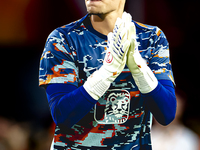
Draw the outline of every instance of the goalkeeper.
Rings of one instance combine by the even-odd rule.
[[[151,137],[150,133],[153,115],[161,125],[168,125],[173,121],[176,111],[176,102],[174,86],[173,75],[169,58],[169,46],[166,38],[164,34],[158,27],[146,25],[133,21],[131,15],[124,11],[125,0],[85,0],[88,13],[86,16],[77,21],[58,28],[51,33],[48,38],[40,62],[40,74],[39,78],[40,86],[45,87],[52,117],[56,125],[52,149],[59,150],[94,150],[105,149],[128,150],[151,150]]]

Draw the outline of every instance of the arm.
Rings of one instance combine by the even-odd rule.
[[[142,98],[143,97],[145,102],[145,106],[151,111],[155,118],[159,123],[163,125],[167,125],[171,123],[174,120],[176,112],[176,102],[175,91],[173,83],[169,80],[159,80],[157,87],[154,90],[147,94],[142,94]]]
[[[143,99],[144,97],[146,107],[151,111],[158,122],[163,125],[167,125],[172,122],[175,116],[176,110],[176,101],[173,82],[172,84],[173,78],[171,68],[171,64],[169,60],[169,52],[168,43],[162,31],[159,37],[156,36],[160,34],[154,34],[156,42],[152,42],[151,47],[154,47],[152,53],[152,57],[150,61],[148,67],[147,64],[139,52],[137,44],[136,37],[134,36],[128,53],[127,64],[131,72],[137,86],[142,94]],[[137,34],[134,31],[133,35]]]
[[[58,125],[64,125],[70,128],[71,127],[86,115],[92,108],[96,103],[97,101],[92,98],[85,90],[82,86],[78,88],[72,85],[64,84],[51,84],[47,86],[46,91],[47,96],[53,120]],[[144,97],[145,102],[145,106],[151,111],[158,122],[163,125],[167,125],[174,119],[176,111],[176,102],[175,91],[172,82],[168,80],[160,80],[157,87],[151,92],[147,94],[142,94],[143,99]]]
[[[127,53],[130,46],[131,34],[134,29],[132,25],[131,24],[131,15],[124,12],[122,16],[122,20],[121,18],[117,18],[113,32],[110,32],[107,37],[108,37],[107,47],[106,54],[104,59],[103,64],[100,69],[96,71],[89,77],[87,79],[83,86],[88,93],[95,99],[98,100],[109,88],[111,83],[117,78],[124,68],[126,63],[127,57]]]
[[[52,117],[55,123],[58,125],[66,126],[70,128],[86,115],[92,108],[96,103],[97,101],[92,98],[85,90],[82,86],[78,88],[75,86],[67,84],[51,84],[47,86],[46,91],[47,96],[49,105],[51,112]]]
[[[42,78],[46,79],[44,83],[49,84],[46,89],[47,96],[53,119],[56,124],[61,126],[64,125],[68,127],[71,127],[86,115],[90,111],[97,101],[106,91],[110,86],[110,85],[115,79],[122,71],[126,63],[126,56],[130,43],[130,41],[127,35],[130,30],[123,27],[127,25],[124,20],[127,19],[131,22],[131,15],[123,14],[122,19],[118,19],[115,25],[114,33],[110,33],[108,37],[108,44],[105,58],[103,64],[100,69],[94,72],[81,87],[77,88],[77,82],[71,81],[70,84],[57,84],[56,83],[60,82],[59,76],[63,76],[58,69],[60,68],[63,69],[63,66],[52,63],[53,59],[52,60],[49,56],[47,61],[43,61],[45,65],[42,66],[49,66],[50,63],[55,65],[48,69],[51,71],[55,68],[53,72],[56,75],[41,75]],[[78,70],[74,63],[68,60],[64,66],[67,66],[66,71],[65,80],[68,81],[68,74],[72,74],[67,72],[71,67],[76,76],[78,75]],[[59,56],[53,55],[52,57],[58,61],[63,60]],[[48,80],[52,78],[58,79],[55,83],[55,79],[54,81]],[[44,67],[39,70],[43,70],[46,74]],[[49,54],[49,49],[46,54]],[[47,59],[46,55],[43,58]],[[57,40],[57,38],[53,38]]]
[[[88,95],[85,93],[83,88],[77,88],[78,86],[79,72],[78,67],[75,62],[77,60],[77,56],[73,55],[73,50],[70,49],[68,43],[69,43],[62,32],[58,28],[50,34],[48,38],[40,61],[40,65],[39,80],[40,86],[45,87],[50,109],[54,122],[58,125],[64,125],[68,127],[72,127],[74,123],[78,122],[78,118],[82,118],[78,115],[81,115],[87,113],[87,110],[92,108],[96,101],[87,97]],[[81,108],[85,108],[87,109],[82,111],[76,110]],[[86,106],[82,104],[87,104]],[[77,104],[77,106],[74,105]]]

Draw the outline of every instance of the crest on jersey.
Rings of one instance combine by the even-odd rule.
[[[105,61],[110,64],[111,62],[112,64],[113,58],[113,57],[111,53],[112,52],[108,52],[105,57]]]
[[[100,124],[121,124],[125,123],[128,119],[129,115],[130,103],[130,94],[128,91],[119,89],[120,90],[111,90],[107,91],[104,95],[98,102],[95,106],[95,110],[94,115],[95,120]]]

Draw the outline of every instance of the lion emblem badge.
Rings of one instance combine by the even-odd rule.
[[[108,90],[102,97],[95,106],[94,117],[95,120],[100,124],[122,124],[126,122],[129,116],[130,102],[130,94],[128,91],[119,89],[120,90],[114,89],[116,90]]]

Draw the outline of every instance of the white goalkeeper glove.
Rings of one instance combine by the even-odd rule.
[[[132,19],[131,15],[123,12],[122,19],[118,18],[115,24],[115,28],[114,28],[113,32],[109,33],[108,36],[107,52],[106,53],[103,64],[100,69],[94,72],[87,80],[84,84],[83,86],[90,96],[97,100],[107,91],[111,84],[123,70],[125,66],[127,58],[127,54],[130,44],[130,28],[130,24],[125,22],[130,22]]]
[[[131,38],[132,38],[130,47],[127,55],[127,65],[129,69],[131,72],[136,84],[138,87],[141,93],[146,94],[152,91],[157,87],[158,83],[158,81],[154,74],[151,70],[147,65],[145,61],[141,56],[138,50],[138,47],[136,39],[136,29],[134,24],[134,32],[130,33],[132,34]]]

